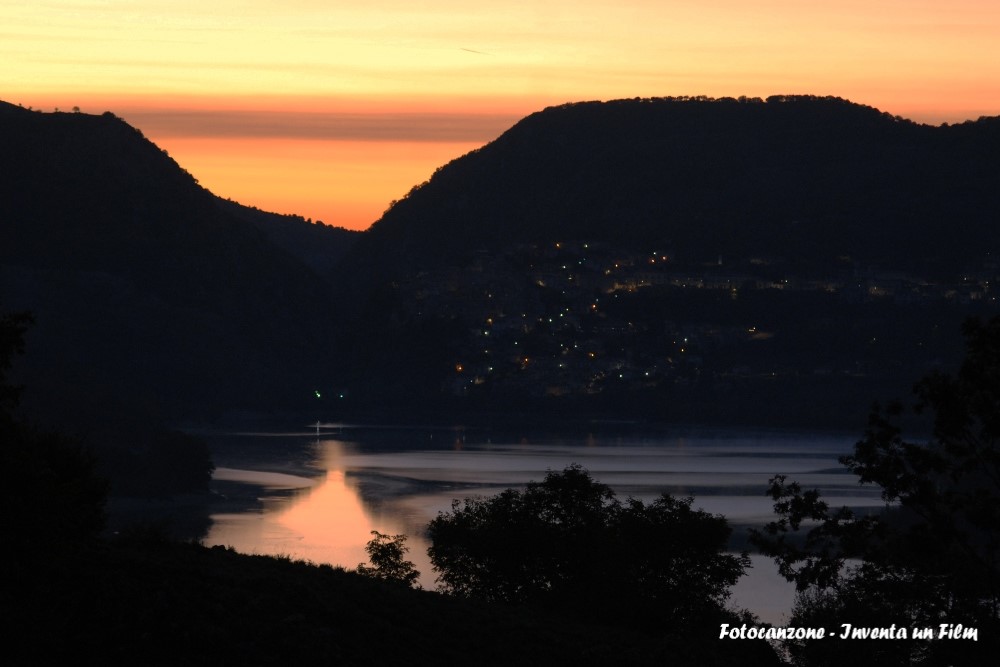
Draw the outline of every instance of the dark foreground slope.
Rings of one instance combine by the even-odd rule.
[[[10,577],[0,598],[9,664],[39,664],[43,662],[90,659],[105,665],[249,665],[314,664],[356,666],[398,664],[421,665],[693,665],[769,665],[778,663],[763,642],[718,641],[718,627],[706,627],[702,636],[677,637],[668,626],[651,636],[613,627],[615,609],[594,609],[592,623],[573,622],[521,608],[474,603],[386,584],[333,568],[182,544],[120,542],[92,544],[38,559],[22,551],[5,554],[5,571]]]
[[[232,205],[221,202],[139,132],[111,114],[41,114],[3,104],[0,113],[0,298],[4,311],[28,309],[36,315],[29,336],[30,354],[18,371],[31,389],[24,397],[25,407],[72,421],[95,410],[116,406],[120,412],[171,416],[204,416],[228,409],[302,405],[320,384],[324,365],[331,353],[328,343],[333,319],[327,285],[294,254],[281,249]]]

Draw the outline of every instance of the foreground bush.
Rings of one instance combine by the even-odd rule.
[[[581,466],[573,465],[560,472],[549,472],[542,482],[530,482],[524,491],[509,489],[492,498],[474,498],[454,502],[450,512],[440,513],[429,525],[431,560],[443,590],[464,597],[541,606],[579,617],[600,617],[635,626],[664,629],[698,625],[708,632],[712,623],[731,614],[724,607],[730,589],[750,563],[746,554],[725,553],[730,530],[724,517],[691,509],[691,499],[677,499],[665,494],[648,505],[631,498],[622,502],[609,487],[594,480]]]

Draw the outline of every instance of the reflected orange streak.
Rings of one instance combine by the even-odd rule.
[[[324,482],[293,504],[277,518],[278,523],[292,530],[303,544],[320,554],[319,560],[351,567],[368,560],[364,547],[370,537],[372,522],[365,512],[357,494],[346,486],[344,471],[329,471]]]
[[[324,464],[328,474],[313,486],[298,489],[290,496],[270,496],[269,487],[263,487],[265,511],[261,514],[252,513],[224,514],[213,515],[213,526],[203,542],[208,545],[225,544],[243,552],[277,555],[352,568],[369,560],[365,548],[373,529],[388,534],[406,534],[406,530],[390,513],[383,515],[366,508],[357,490],[349,487],[341,459],[345,453],[340,442],[326,440]],[[429,573],[430,565],[425,555],[416,552],[414,560]],[[267,473],[263,474],[246,471],[249,479],[267,483]],[[416,536],[409,545],[421,553],[427,546]]]

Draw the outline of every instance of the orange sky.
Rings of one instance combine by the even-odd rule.
[[[368,0],[364,3],[325,0],[0,0],[0,99],[46,110],[78,106],[87,112],[113,111],[140,129],[215,193],[249,204],[354,228],[368,227],[390,203],[427,178],[435,168],[496,137],[520,117],[548,105],[580,100],[673,95],[760,96],[803,93],[840,96],[923,122],[952,122],[1000,113],[1000,3],[995,0],[757,0],[510,0],[482,3],[454,0]]]

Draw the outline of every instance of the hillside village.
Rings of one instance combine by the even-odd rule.
[[[863,375],[879,371],[860,359],[837,356],[813,359],[802,365],[759,354],[744,355],[740,351],[756,346],[759,351],[790,334],[777,328],[786,319],[774,313],[791,303],[810,302],[820,311],[857,310],[876,305],[912,310],[950,308],[997,309],[998,260],[989,258],[969,267],[965,275],[948,284],[893,270],[859,266],[848,257],[837,258],[840,268],[829,276],[800,274],[788,261],[769,257],[725,258],[704,265],[678,261],[672,248],[624,249],[597,242],[577,241],[513,245],[502,253],[478,252],[469,266],[423,271],[396,283],[402,319],[447,318],[461,325],[461,344],[453,350],[454,372],[443,389],[451,395],[525,393],[536,396],[592,395],[617,391],[642,391],[663,386],[794,375]],[[735,315],[740,301],[761,304],[760,317]],[[700,301],[708,311],[669,308],[678,299],[689,305]]]

